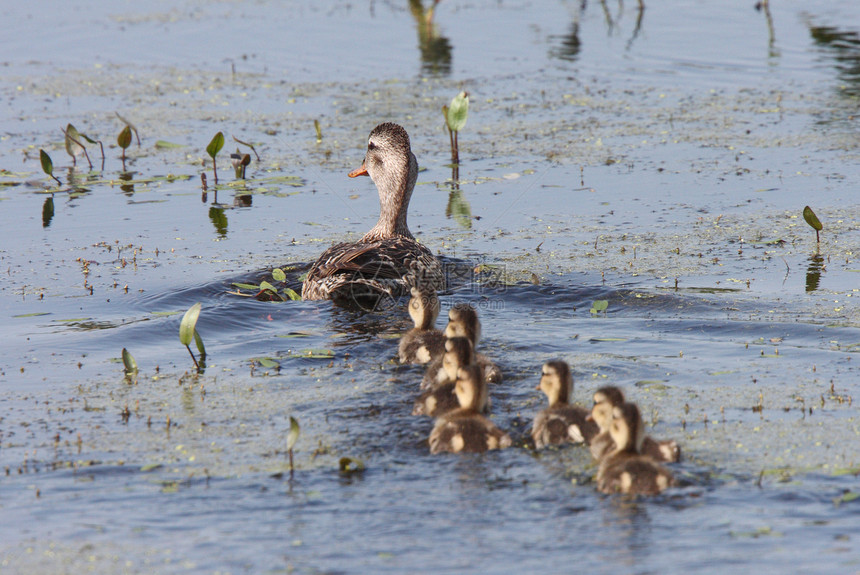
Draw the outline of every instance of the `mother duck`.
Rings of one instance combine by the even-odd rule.
[[[441,264],[430,250],[415,240],[407,225],[407,211],[418,173],[418,162],[411,150],[409,136],[401,126],[393,123],[381,123],[369,135],[366,155],[361,167],[349,173],[349,178],[368,174],[378,188],[380,203],[380,215],[377,224],[357,241],[336,244],[324,252],[311,267],[303,284],[301,297],[308,300],[330,299],[342,305],[376,308],[383,299],[408,295],[412,286],[428,291],[444,289],[445,282]]]

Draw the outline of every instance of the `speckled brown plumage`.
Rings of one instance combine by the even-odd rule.
[[[541,380],[537,388],[545,393],[550,405],[536,416],[531,432],[536,448],[540,449],[548,445],[557,445],[567,443],[589,443],[599,432],[597,424],[588,420],[589,411],[583,407],[570,405],[570,398],[573,392],[573,379],[568,365],[565,361],[556,360],[543,364]]]
[[[510,436],[478,412],[482,401],[482,395],[486,395],[486,385],[483,381],[481,370],[476,364],[458,371],[456,393],[461,407],[456,410],[437,419],[429,439],[431,453],[450,452],[483,452],[489,450],[507,448],[512,444]]]
[[[351,172],[349,176],[370,175],[378,189],[380,202],[380,216],[377,224],[357,242],[336,244],[324,252],[310,268],[302,288],[302,299],[331,299],[343,305],[366,307],[376,307],[379,301],[408,294],[411,287],[418,286],[427,291],[433,291],[444,288],[444,277],[440,263],[430,250],[416,241],[409,230],[407,223],[408,206],[417,178],[418,167],[406,131],[398,124],[384,123],[374,128],[369,137],[366,156],[361,168]]]

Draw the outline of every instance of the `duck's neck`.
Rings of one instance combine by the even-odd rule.
[[[410,151],[407,165],[401,169],[388,171],[378,175],[374,182],[378,188],[380,204],[380,216],[376,225],[362,237],[362,241],[375,241],[399,236],[414,239],[408,227],[407,220],[408,207],[417,178],[418,167],[416,157]]]

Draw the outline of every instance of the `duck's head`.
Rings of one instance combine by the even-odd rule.
[[[469,303],[458,303],[450,308],[448,315],[449,321],[445,333],[446,337],[467,337],[475,347],[481,336],[481,324],[476,311]]]
[[[448,376],[449,380],[456,380],[459,368],[468,366],[474,362],[474,354],[472,344],[467,338],[461,337],[454,337],[446,340],[445,345],[445,354],[443,355],[442,366]]]
[[[625,400],[623,392],[617,387],[613,386],[604,386],[595,391],[593,398],[594,404],[607,403],[611,406],[615,406],[624,402]]]
[[[566,362],[559,360],[553,360],[544,364],[542,368],[542,374],[539,385],[536,387],[545,393],[549,401],[550,406],[569,403],[572,394],[573,382],[569,366]]]
[[[435,323],[440,311],[440,304],[435,292],[424,292],[415,287],[411,287],[411,297],[408,304],[408,312],[416,328],[425,329],[430,329]]]
[[[595,391],[593,395],[594,404],[590,414],[587,419],[596,423],[601,433],[608,431],[613,418],[613,407],[624,402],[624,396],[622,391],[618,388],[614,386],[604,386]]]
[[[613,408],[612,419],[609,429],[609,433],[616,445],[616,452],[625,451],[639,453],[645,436],[644,430],[644,426],[639,409],[634,403],[629,402],[625,402],[618,405]]]
[[[365,234],[365,238],[386,237],[393,235],[404,235],[411,238],[407,223],[407,212],[413,189],[417,180],[418,168],[417,160],[411,150],[409,135],[400,125],[387,122],[375,127],[369,135],[365,159],[359,168],[349,173],[349,177],[369,175],[378,188],[380,203],[380,219],[374,229]]]
[[[457,397],[461,408],[477,411],[483,410],[487,403],[487,387],[484,381],[481,368],[474,364],[457,369],[457,378],[454,391]]]
[[[596,423],[601,433],[608,431],[612,420],[614,407],[609,402],[603,401],[593,405],[590,415],[586,419]]]

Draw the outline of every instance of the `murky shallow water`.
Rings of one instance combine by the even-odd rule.
[[[168,7],[154,1],[60,9],[25,2],[2,9],[16,50],[5,50],[0,183],[0,307],[4,328],[0,373],[0,565],[4,572],[170,572],[567,571],[571,566],[599,572],[724,571],[728,568],[856,572],[857,415],[858,279],[856,100],[857,29],[842,26],[860,16],[853,3],[780,3],[772,8],[772,43],[765,14],[744,3],[682,2],[669,7],[647,4],[640,23],[635,5],[497,3],[444,1],[437,8],[435,36],[423,37],[408,4],[189,3]],[[360,161],[367,131],[384,118],[406,124],[422,168],[410,216],[413,232],[450,262],[491,263],[508,281],[504,288],[460,281],[442,302],[472,301],[482,309],[486,352],[500,360],[507,381],[493,390],[494,419],[520,439],[543,402],[534,389],[541,362],[559,356],[572,363],[580,402],[604,382],[620,384],[639,403],[654,435],[678,438],[687,459],[674,469],[688,484],[664,497],[634,502],[598,496],[589,482],[593,469],[583,449],[533,452],[521,447],[484,456],[430,457],[425,442],[432,422],[408,415],[421,371],[393,364],[397,336],[408,324],[401,310],[360,316],[320,302],[272,304],[230,294],[232,282],[258,280],[276,265],[309,261],[335,239],[364,232],[375,221],[376,197],[369,184],[344,177]],[[102,172],[47,201],[37,149],[49,150],[62,180],[88,177],[80,165],[70,173],[58,130],[68,122],[111,143],[120,126],[115,110],[136,122],[144,141],[130,149],[130,185],[112,147]],[[217,129],[256,144],[264,160],[253,163],[246,186],[234,185],[222,158],[220,187],[202,199],[199,181],[205,145]],[[462,87],[473,93],[458,190],[453,189],[438,109]],[[200,377],[176,338],[179,314],[198,300],[205,306],[199,326],[211,357]],[[284,449],[291,414],[303,425],[291,481]],[[819,250],[799,211],[810,203],[826,225]],[[129,347],[142,369],[137,385],[126,384],[117,357]],[[336,466],[343,455],[365,461],[364,473],[341,476]],[[593,316],[588,310],[595,299],[609,299],[608,314]],[[317,349],[332,349],[332,359],[301,357]],[[280,371],[259,366],[259,357],[279,359]],[[313,119],[323,124],[323,142],[315,143]],[[160,138],[186,147],[155,148]]]

